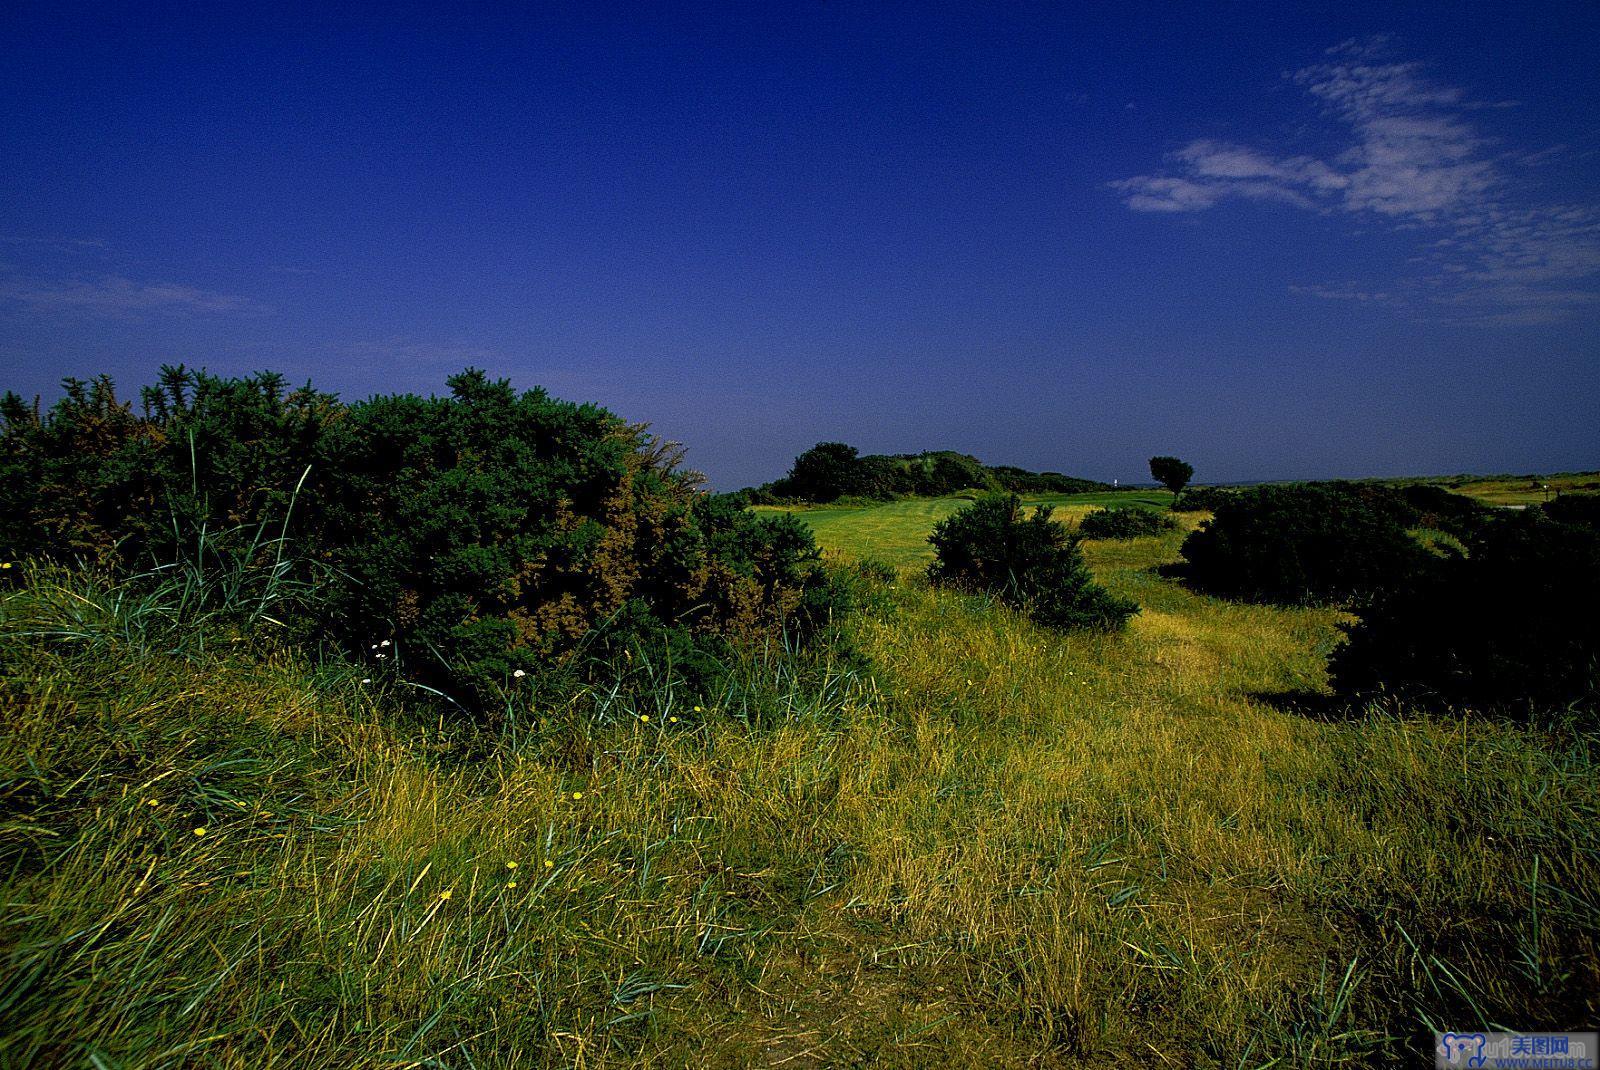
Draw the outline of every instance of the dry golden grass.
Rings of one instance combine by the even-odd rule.
[[[1121,1066],[1241,1067],[1414,1064],[1430,1026],[1580,1027],[1600,1013],[1600,834],[1593,740],[1480,722],[1381,715],[1326,719],[1290,707],[1293,696],[1314,708],[1336,614],[1227,604],[1193,595],[1151,571],[1174,556],[1178,535],[1087,547],[1101,579],[1145,605],[1124,635],[1052,635],[1003,608],[903,579],[851,627],[872,673],[813,665],[779,686],[732,685],[723,695],[576,696],[501,749],[466,751],[462,736],[400,719],[393,704],[336,672],[245,644],[191,661],[94,643],[7,639],[0,746],[0,1064],[16,1066]]]

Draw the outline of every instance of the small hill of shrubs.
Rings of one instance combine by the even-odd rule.
[[[374,661],[373,669],[424,684],[478,708],[519,679],[597,647],[647,637],[691,658],[780,634],[812,633],[829,616],[835,595],[808,529],[789,516],[758,517],[698,489],[698,477],[679,468],[680,452],[597,406],[568,403],[469,371],[450,378],[447,396],[383,395],[349,405],[309,387],[290,389],[278,375],[225,379],[176,367],[143,392],[140,414],[118,399],[110,380],[68,381],[62,400],[45,413],[8,394],[0,405],[0,554],[97,563],[121,571],[225,568],[269,577],[259,594],[298,592],[291,625]]]
[[[995,595],[1013,607],[1026,611],[1036,623],[1060,630],[1121,628],[1139,606],[1116,596],[1094,582],[1075,536],[1044,507],[1026,515],[1016,495],[993,495],[977,501],[937,524],[930,538],[937,557],[927,572],[932,583]]]
[[[1367,606],[1330,662],[1335,689],[1352,699],[1388,695],[1426,704],[1465,705],[1525,713],[1569,709],[1600,713],[1600,573],[1600,496],[1568,496],[1479,528],[1468,541],[1466,552],[1447,554],[1404,576]]]
[[[1136,507],[1115,507],[1106,509],[1091,511],[1083,517],[1078,526],[1078,533],[1082,538],[1098,540],[1122,540],[1159,535],[1175,529],[1176,523],[1169,517],[1150,510]]]
[[[780,480],[736,493],[736,500],[750,504],[776,504],[794,502],[826,503],[845,498],[885,501],[907,496],[941,496],[972,489],[1023,494],[1074,493],[1112,489],[1109,484],[1048,472],[1033,472],[1011,466],[988,466],[972,456],[945,450],[903,455],[861,455],[855,447],[835,442],[818,444],[797,457],[789,473]]]

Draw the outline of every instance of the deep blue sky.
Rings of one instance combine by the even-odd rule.
[[[11,3],[0,17],[0,387],[52,395],[61,376],[111,372],[130,392],[169,360],[233,374],[271,367],[353,398],[393,390],[433,391],[464,364],[649,421],[722,489],[773,478],[814,441],[841,438],[874,453],[956,447],[992,462],[1138,480],[1152,452],[1181,453],[1205,480],[1472,471],[1536,471],[1600,465],[1600,3],[885,4],[843,3],[567,5],[531,12],[461,5],[445,16],[387,5],[370,13],[92,5]]]

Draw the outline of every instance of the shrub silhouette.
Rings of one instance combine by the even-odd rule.
[[[1139,507],[1115,507],[1088,512],[1081,520],[1077,532],[1084,539],[1130,539],[1156,535],[1175,529],[1176,523],[1169,517]]]
[[[1216,503],[1214,516],[1186,538],[1180,552],[1187,562],[1187,579],[1199,589],[1230,597],[1286,603],[1355,601],[1385,586],[1402,581],[1422,567],[1428,554],[1406,531],[1413,514],[1391,494],[1347,484],[1302,484],[1258,487],[1229,494]]]
[[[1194,470],[1192,465],[1174,456],[1156,456],[1149,459],[1149,469],[1153,478],[1168,489],[1174,496],[1174,505],[1181,496],[1184,488],[1192,478]]]
[[[1037,623],[1060,630],[1120,628],[1139,606],[1116,596],[1094,582],[1075,537],[1042,506],[1025,518],[1017,495],[996,495],[980,499],[937,524],[930,538],[937,556],[927,572],[932,583],[995,594],[1008,604],[1026,611]]]
[[[1590,503],[1535,510],[1485,526],[1468,544],[1467,553],[1450,553],[1375,600],[1347,630],[1347,641],[1332,656],[1330,667],[1335,688],[1350,699],[1388,694],[1427,704],[1439,703],[1524,712],[1574,707],[1592,714],[1600,710],[1600,619],[1593,611],[1600,598],[1600,510]]]

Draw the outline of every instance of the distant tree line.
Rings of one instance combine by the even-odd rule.
[[[1034,472],[1012,466],[988,466],[974,457],[952,451],[930,451],[917,454],[885,455],[861,455],[857,448],[841,442],[823,442],[798,455],[786,477],[736,493],[739,501],[750,504],[777,504],[793,502],[826,503],[845,498],[885,501],[907,496],[942,496],[966,490],[1027,494],[1056,493],[1061,494],[1111,490],[1111,484],[1049,472]]]

